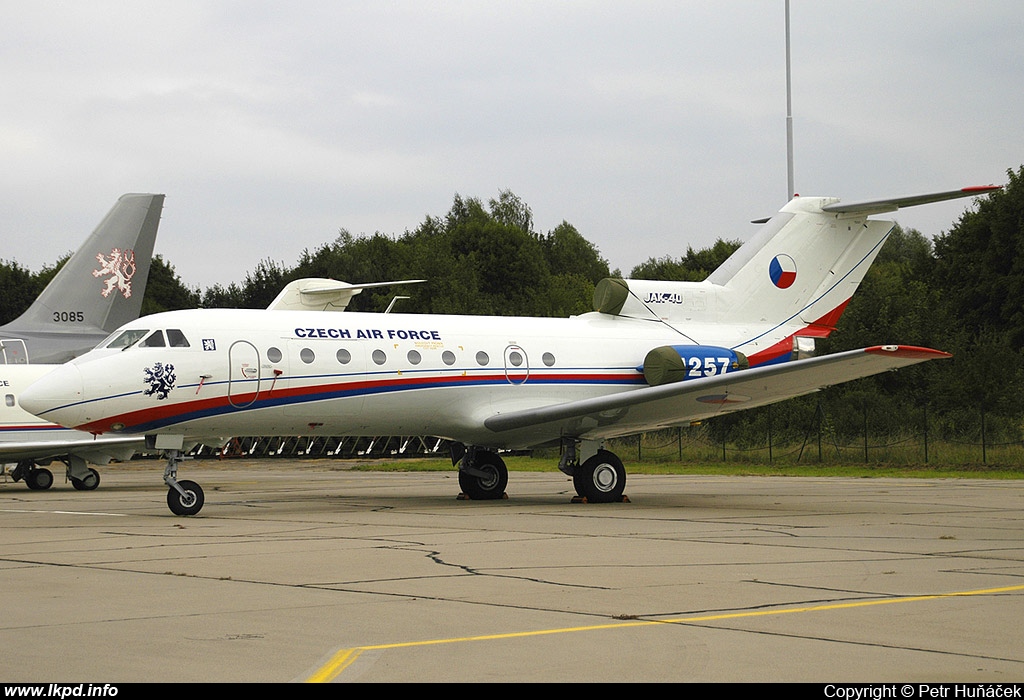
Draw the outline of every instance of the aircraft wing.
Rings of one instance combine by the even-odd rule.
[[[59,458],[69,454],[74,454],[93,464],[106,464],[113,460],[127,461],[133,454],[145,448],[145,440],[143,436],[108,437],[94,437],[83,433],[81,437],[69,437],[61,440],[45,439],[0,442],[0,463],[12,463],[27,459],[42,460]]]
[[[606,396],[493,415],[484,421],[485,427],[494,432],[521,431],[525,435],[548,439],[567,436],[601,439],[679,425],[740,409],[753,408],[813,392],[832,385],[929,360],[951,357],[946,352],[911,346],[875,346],[867,348],[775,365],[764,366],[721,375],[626,391]]]

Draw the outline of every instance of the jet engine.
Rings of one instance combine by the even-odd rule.
[[[713,376],[748,368],[750,363],[744,354],[724,347],[697,345],[673,345],[657,347],[648,352],[643,363],[642,370],[645,379],[650,386],[655,386],[692,379]]]

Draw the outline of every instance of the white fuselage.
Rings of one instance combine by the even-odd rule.
[[[104,465],[113,458],[128,460],[137,446],[124,446],[124,441],[94,436],[86,432],[72,429],[38,417],[22,409],[20,401],[21,392],[38,380],[61,367],[60,365],[24,364],[20,365],[0,365],[0,463],[13,463],[29,460],[45,463],[55,458],[75,454],[90,462]]]
[[[24,364],[22,365],[0,365],[0,444],[20,444],[32,442],[42,443],[66,439],[70,435],[76,435],[75,431],[37,417],[20,408],[19,397],[21,391],[61,365]],[[12,462],[33,455],[20,452],[5,453],[0,450],[0,461]],[[76,434],[83,439],[91,437],[87,434]]]
[[[482,426],[485,419],[495,415],[647,387],[640,365],[652,347],[693,342],[665,323],[592,313],[566,319],[230,310],[201,310],[156,314],[126,325],[121,332],[137,331],[144,340],[124,349],[101,347],[73,361],[34,388],[34,398],[52,399],[42,417],[95,433],[184,435],[189,440],[225,439],[237,435],[331,435],[424,434],[499,448],[529,446],[561,437],[543,428],[497,434]],[[718,338],[700,337],[701,344],[736,346],[738,329],[722,326]],[[156,347],[147,337],[157,330],[165,332]]]

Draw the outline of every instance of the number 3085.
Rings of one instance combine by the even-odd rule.
[[[84,312],[80,311],[53,311],[53,321],[57,323],[84,322]]]

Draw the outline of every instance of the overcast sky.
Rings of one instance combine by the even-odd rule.
[[[65,2],[0,0],[0,258],[37,270],[78,246],[125,191],[167,194],[156,248],[190,287],[239,282],[264,258],[292,266],[303,251],[334,240],[339,230],[398,235],[448,211],[455,194],[487,200],[508,188],[529,205],[542,234],[568,220],[622,273],[651,257],[678,256],[721,238],[747,240],[757,229],[748,221],[775,213],[787,200],[784,0],[457,2],[227,2]],[[1003,182],[1024,163],[1024,4],[1018,0],[792,0],[791,21],[796,192],[859,200]],[[962,201],[901,210],[893,218],[930,236],[951,228],[967,205]]]

